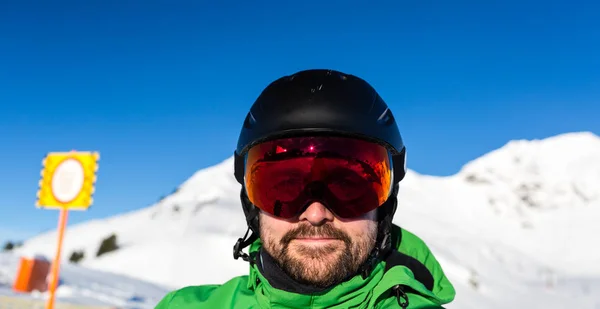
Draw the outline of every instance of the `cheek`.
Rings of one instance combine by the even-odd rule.
[[[366,220],[367,220],[375,222],[377,221],[377,215],[378,209],[375,209],[367,213],[362,217]]]
[[[366,237],[376,228],[376,224],[375,222],[366,220],[367,221],[357,222],[358,223],[347,227],[347,232],[353,236],[354,237],[361,238]]]
[[[261,213],[259,216],[259,222],[261,237],[266,236],[265,238],[268,238],[277,240],[283,237],[286,232],[291,229],[292,224],[284,220],[279,219],[266,214]]]
[[[346,222],[343,227],[344,231],[354,238],[365,238],[369,236],[376,231],[377,227],[377,223],[374,219],[368,218],[363,219],[350,222]]]

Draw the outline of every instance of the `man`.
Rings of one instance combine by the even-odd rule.
[[[234,246],[234,259],[241,257],[250,264],[249,275],[234,278],[222,285],[192,286],[171,292],[157,305],[157,309],[231,308],[440,308],[454,299],[455,291],[437,261],[423,241],[391,222],[396,209],[398,186],[406,172],[406,151],[393,114],[375,90],[361,78],[331,70],[307,70],[275,80],[261,94],[251,108],[243,124],[235,153],[235,177],[242,186],[241,199],[249,230]],[[241,252],[247,246],[249,254]]]

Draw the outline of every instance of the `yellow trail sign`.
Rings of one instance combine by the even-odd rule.
[[[96,152],[73,152],[56,152],[50,153],[44,158],[36,205],[39,208],[55,208],[73,210],[87,210],[93,202],[94,187],[96,180],[96,174],[98,167],[99,154]]]
[[[55,309],[55,296],[60,269],[60,260],[64,235],[66,227],[69,210],[87,210],[93,202],[92,196],[95,190],[96,174],[98,167],[99,154],[95,152],[83,152],[72,151],[68,152],[51,152],[44,158],[36,204],[38,208],[60,209],[60,213],[57,231],[58,235],[56,253],[51,270],[51,281],[49,285],[49,297],[46,304],[46,309]]]

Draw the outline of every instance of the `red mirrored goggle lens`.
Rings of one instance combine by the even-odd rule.
[[[364,214],[382,205],[388,199],[391,189],[392,169],[388,150],[381,145],[361,140],[341,137],[299,137],[269,141],[252,147],[246,156],[245,186],[250,201],[264,211],[278,217],[289,218],[297,216],[311,203],[317,201],[322,203],[338,216],[344,218],[353,218]]]

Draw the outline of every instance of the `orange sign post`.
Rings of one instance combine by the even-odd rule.
[[[58,283],[60,267],[60,263],[63,240],[67,222],[69,210],[87,210],[93,202],[93,196],[99,157],[98,152],[58,152],[50,153],[44,158],[36,205],[39,208],[60,209],[58,228],[58,235],[56,253],[51,269],[49,289],[49,297],[45,309],[54,309],[55,294]]]

